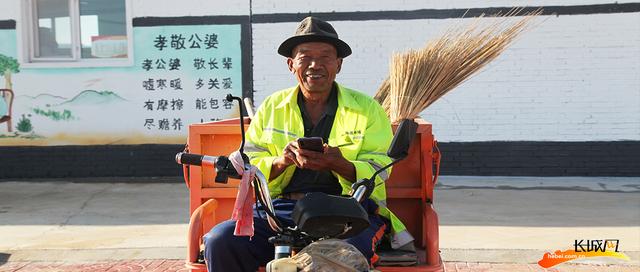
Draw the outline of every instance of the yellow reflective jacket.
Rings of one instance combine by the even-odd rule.
[[[385,154],[392,140],[392,130],[386,114],[380,105],[370,97],[359,92],[349,89],[337,84],[338,94],[338,107],[328,142],[329,146],[339,146],[343,156],[354,164],[357,180],[371,177],[374,172],[393,161]],[[275,93],[266,98],[257,111],[253,118],[246,134],[247,145],[245,150],[250,158],[253,165],[257,166],[265,176],[269,177],[273,160],[282,155],[284,147],[290,142],[304,136],[304,126],[300,111],[297,103],[298,87],[292,87]],[[398,248],[414,240],[401,221],[386,207],[386,186],[376,186],[370,198],[380,206],[379,214],[390,220],[392,235],[391,244],[393,248]],[[268,183],[271,197],[278,197],[289,183],[295,169],[295,165],[291,165],[280,175]],[[352,183],[334,172],[333,173],[338,179],[344,195],[350,192]],[[390,169],[377,176],[375,183],[378,185],[388,178]]]

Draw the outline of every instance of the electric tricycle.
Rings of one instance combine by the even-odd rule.
[[[437,179],[439,164],[439,152],[428,125],[424,121],[404,119],[395,129],[394,137],[387,154],[394,161],[377,171],[369,178],[354,182],[350,196],[335,196],[322,193],[309,193],[297,202],[291,216],[296,226],[286,227],[276,219],[265,176],[258,170],[252,183],[255,193],[256,205],[265,211],[269,225],[277,234],[268,240],[275,245],[274,259],[265,267],[266,271],[296,271],[296,265],[290,260],[291,255],[315,241],[334,238],[343,239],[354,236],[369,226],[367,213],[359,203],[370,195],[374,188],[375,177],[381,172],[395,164],[391,177],[386,182],[389,207],[398,215],[416,239],[419,260],[415,265],[403,267],[375,267],[382,271],[441,271],[443,267],[438,248],[437,215],[433,207],[433,187]],[[245,170],[250,168],[249,158],[244,154],[244,140],[245,118],[190,126],[188,148],[176,155],[176,161],[184,166],[185,181],[190,189],[192,214],[190,222],[187,267],[195,271],[206,271],[202,257],[201,247],[202,237],[215,224],[229,218],[238,182],[228,182],[241,178],[229,157],[225,156],[230,150],[230,140],[241,141],[238,151],[242,159],[240,163]],[[242,99],[228,94],[226,98],[229,102],[238,101],[242,112]],[[423,143],[430,140],[426,158]],[[436,174],[432,175],[432,167],[436,168]],[[399,181],[390,186],[394,178]],[[425,169],[427,158],[429,169]]]

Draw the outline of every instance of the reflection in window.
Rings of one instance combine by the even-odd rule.
[[[111,0],[107,1],[101,0],[80,0],[80,35],[82,48],[81,53],[81,58],[126,58],[128,49],[126,25],[125,0]]]
[[[94,60],[98,59],[105,60],[110,63],[115,63],[130,59],[129,52],[128,34],[131,30],[131,26],[127,19],[127,12],[126,8],[130,0],[25,0],[25,7],[30,9],[27,13],[32,23],[28,25],[28,29],[32,33],[29,37],[29,62],[42,62],[81,61],[90,59],[89,63],[101,63]]]
[[[72,56],[71,49],[71,26],[68,2],[67,0],[37,0],[37,22],[38,26],[37,39],[37,45],[35,49],[35,54],[37,57],[50,58],[69,58]]]

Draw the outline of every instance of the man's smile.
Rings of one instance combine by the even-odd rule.
[[[313,72],[311,73],[307,73],[305,76],[310,79],[320,79],[325,77],[326,76],[322,73]]]
[[[304,80],[308,83],[314,84],[315,83],[320,83],[326,80],[327,77],[323,74],[319,74],[315,73],[316,74],[309,74],[305,75],[306,80]]]

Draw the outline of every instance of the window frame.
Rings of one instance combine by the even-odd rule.
[[[125,12],[127,43],[127,58],[94,58],[82,58],[81,53],[82,46],[80,36],[80,0],[67,0],[69,4],[69,15],[71,26],[71,58],[36,57],[36,53],[38,41],[38,31],[36,31],[38,24],[38,19],[36,15],[37,4],[35,0],[27,0],[23,2],[24,27],[22,31],[23,43],[26,49],[22,52],[23,63],[20,65],[26,68],[37,68],[92,67],[126,67],[133,66],[133,37],[132,14],[132,0],[125,0]]]

